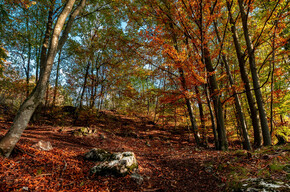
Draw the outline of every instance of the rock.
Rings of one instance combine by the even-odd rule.
[[[92,149],[92,150],[85,154],[85,158],[88,159],[96,161],[103,161],[90,169],[90,174],[103,175],[107,175],[124,176],[128,174],[137,170],[138,166],[138,165],[135,154],[132,152],[126,152],[110,153],[102,149]]]
[[[105,161],[110,159],[112,155],[111,153],[106,151],[102,149],[95,148],[91,150],[85,154],[85,159],[91,160],[94,161]]]
[[[249,192],[247,191],[256,192],[277,192],[290,191],[290,186],[287,184],[283,182],[271,180],[269,178],[268,180],[260,178],[252,178],[242,181],[242,184],[240,189],[234,191]]]
[[[144,179],[141,175],[137,173],[133,173],[130,177],[135,181],[136,181],[137,184],[140,185],[143,183]]]
[[[151,147],[150,143],[147,141],[145,143],[146,146]]]
[[[97,131],[97,130],[86,127],[82,127],[76,130],[73,130],[71,133],[72,135],[80,137],[85,136],[91,135],[96,133]]]
[[[32,144],[32,147],[38,149],[38,150],[47,151],[52,150],[53,148],[50,142],[48,140],[47,142],[42,140],[38,141],[40,142],[34,144],[33,146]]]

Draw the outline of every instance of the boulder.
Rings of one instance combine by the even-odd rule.
[[[128,174],[136,171],[138,167],[138,165],[135,154],[132,152],[123,152],[111,153],[106,151],[102,149],[92,149],[92,150],[88,152],[85,154],[85,158],[90,160],[97,161],[101,162],[90,169],[90,174],[101,175],[107,175],[124,176]]]
[[[50,142],[48,140],[47,142],[42,140],[41,140],[33,145],[32,146],[32,147],[37,149],[40,150],[44,151],[48,151],[52,149],[53,149],[53,148]]]

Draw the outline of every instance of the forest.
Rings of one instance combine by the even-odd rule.
[[[290,165],[290,85],[290,22],[288,0],[37,0],[0,0],[0,191],[191,191],[289,191]]]

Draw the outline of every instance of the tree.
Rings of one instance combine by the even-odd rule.
[[[63,10],[59,15],[53,29],[52,33],[50,33],[50,29],[52,25],[52,20],[48,20],[47,29],[44,40],[43,48],[41,53],[42,57],[41,62],[41,68],[39,80],[35,88],[21,106],[13,122],[12,126],[6,134],[0,141],[0,151],[3,156],[8,157],[11,153],[16,144],[19,140],[23,132],[26,128],[29,121],[34,111],[44,97],[46,88],[54,61],[54,59],[57,53],[63,46],[67,38],[73,23],[76,17],[81,11],[84,7],[86,3],[86,0],[81,0],[74,10],[75,0],[68,0],[64,6]],[[50,42],[47,53],[46,51],[46,47],[49,38]],[[54,5],[55,1],[52,1],[51,9]],[[65,26],[65,20],[66,21],[69,15],[69,18]],[[65,27],[63,31],[64,24]]]

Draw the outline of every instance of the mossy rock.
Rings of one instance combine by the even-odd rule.
[[[238,150],[234,152],[234,155],[239,157],[243,157],[244,155],[244,157],[248,156],[248,151],[244,150]]]
[[[138,165],[135,154],[133,152],[113,153],[111,154],[107,152],[101,151],[101,149],[98,150],[104,153],[102,154],[110,154],[105,160],[90,169],[90,174],[101,175],[107,175],[124,176],[128,174],[136,171],[138,167]],[[89,152],[88,153],[92,152],[92,150]]]
[[[261,191],[270,192],[281,192],[288,191],[290,190],[290,186],[288,184],[281,181],[275,181],[270,179],[254,178],[250,178],[239,183],[239,188],[237,188],[238,185],[235,186],[235,188],[233,188],[233,191],[237,191],[241,192],[252,191],[263,192]]]
[[[91,150],[84,155],[86,159],[94,161],[103,161],[110,160],[112,157],[112,153],[105,151],[107,150],[96,148],[95,148]]]

